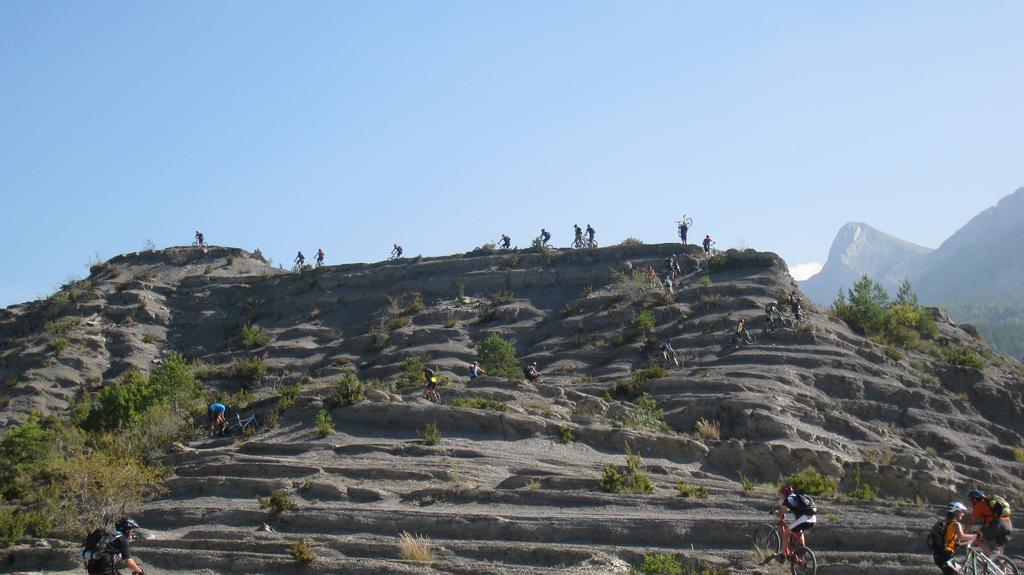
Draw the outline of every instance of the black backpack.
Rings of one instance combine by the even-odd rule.
[[[108,547],[122,534],[114,530],[104,527],[100,527],[91,532],[86,538],[83,548],[82,557],[88,560],[99,561],[110,560],[112,553]]]
[[[794,497],[797,503],[797,506],[794,510],[797,516],[813,516],[817,514],[817,509],[813,499],[809,496],[804,494],[795,494]]]
[[[926,542],[927,548],[935,552],[942,551],[945,547],[944,538],[945,530],[949,523],[943,519],[933,524],[927,536]]]

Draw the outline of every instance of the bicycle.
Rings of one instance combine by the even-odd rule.
[[[766,323],[762,330],[762,334],[772,332],[776,329],[791,329],[794,324],[793,320],[780,316],[773,315]]]
[[[753,542],[755,547],[766,552],[771,552],[773,557],[783,553],[783,549],[781,533],[781,525],[786,520],[780,519],[777,524],[769,523],[759,525],[754,529]],[[812,550],[805,546],[797,546],[785,558],[790,562],[791,575],[816,575],[816,559]],[[774,514],[777,510],[768,513]]]
[[[324,260],[318,260],[315,262],[314,269],[318,269],[324,266],[325,265],[323,261]]]
[[[999,552],[995,553],[990,557],[986,555],[980,550],[976,548],[972,541],[966,545],[967,554],[961,566],[963,575],[1018,575],[1019,571],[1011,559]]]
[[[191,247],[203,250],[203,254],[207,253],[208,248],[208,244],[204,241],[200,242],[199,240],[195,240],[191,245]]]
[[[578,250],[587,248],[588,244],[586,239],[580,237],[575,239],[570,247]]]
[[[756,343],[756,337],[747,330],[742,331],[744,332],[737,333],[733,333],[730,339],[730,343],[738,348],[742,344],[752,345],[752,344]]]
[[[391,253],[390,257],[388,257],[386,261],[390,261],[395,260],[400,258],[402,254],[402,252],[393,250]]]
[[[249,417],[243,420],[238,413],[235,413],[236,421],[228,426],[225,430],[225,435],[230,435],[236,432],[240,432],[244,435],[248,426],[252,426],[254,430],[258,425],[254,411],[253,411]]]
[[[435,387],[434,389],[428,388],[424,386],[423,391],[424,398],[433,403],[440,405],[441,403],[441,399],[439,391]]]

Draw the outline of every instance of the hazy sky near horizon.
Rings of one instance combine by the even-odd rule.
[[[396,241],[412,256],[468,251],[507,232],[522,248],[546,226],[557,246],[570,243],[572,224],[595,226],[602,246],[634,236],[648,243],[674,241],[676,220],[685,212],[694,218],[691,241],[710,233],[722,248],[740,245],[777,252],[793,266],[823,262],[835,233],[846,221],[862,221],[911,242],[935,248],[967,220],[1024,184],[1024,2],[852,2],[357,1],[0,2],[0,187],[4,215],[0,231],[0,307],[47,295],[69,276],[86,276],[88,261],[141,249],[148,238],[160,247],[188,244],[199,228],[213,244],[261,250],[279,263],[324,248],[330,263],[384,259]]]

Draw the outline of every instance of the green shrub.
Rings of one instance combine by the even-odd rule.
[[[675,487],[680,496],[685,498],[704,499],[708,497],[708,492],[706,488],[702,486],[688,484],[681,480],[676,483]]]
[[[566,303],[561,309],[561,313],[567,316],[572,315],[577,312],[579,308],[578,304],[572,303]]]
[[[269,341],[269,336],[260,325],[253,324],[251,325],[244,325],[241,330],[240,337],[241,344],[246,348],[254,348],[266,345]]]
[[[81,325],[81,318],[77,317],[70,317],[64,319],[47,323],[43,328],[50,334],[59,337],[65,336]]]
[[[411,324],[412,320],[410,316],[406,315],[403,315],[392,318],[388,324],[389,330],[396,330],[407,326]]]
[[[434,446],[440,444],[442,437],[436,422],[431,422],[426,425],[424,429],[418,431],[418,435],[426,445]]]
[[[492,399],[480,397],[461,397],[450,401],[450,404],[457,407],[473,408],[505,412],[508,408],[507,404]]]
[[[950,348],[942,350],[942,359],[948,363],[956,366],[980,370],[984,368],[984,364],[980,357],[973,351],[963,346],[951,346]]]
[[[317,414],[314,420],[314,426],[318,434],[322,437],[324,437],[334,432],[334,423],[332,418],[326,409],[321,409]]]
[[[855,469],[853,481],[854,488],[845,494],[852,498],[868,502],[872,502],[877,499],[880,489],[879,487],[873,487],[862,480],[859,465]]]
[[[301,392],[301,386],[298,382],[290,385],[281,385],[278,389],[279,395],[278,404],[282,409],[286,409],[294,405],[295,401]]]
[[[617,467],[608,463],[603,469],[601,478],[598,483],[602,491],[610,493],[617,493],[621,491],[624,478],[623,474],[619,471]]]
[[[838,479],[825,476],[811,466],[807,466],[804,470],[793,474],[786,478],[784,482],[792,485],[797,492],[814,496],[828,494],[835,494],[838,490],[839,483]]]
[[[665,421],[664,416],[664,411],[658,407],[655,399],[649,393],[644,392],[636,402],[636,406],[633,411],[633,419],[630,424],[637,427],[641,427],[657,431],[666,431],[670,428]]]
[[[653,493],[654,487],[650,481],[648,475],[642,471],[638,471],[630,474],[626,486],[623,490],[628,493],[639,494],[648,494]]]
[[[58,337],[51,342],[51,346],[55,354],[59,356],[63,354],[63,353],[71,344],[70,340],[64,337]]]
[[[190,367],[181,355],[172,353],[168,359],[148,376],[133,370],[125,374],[119,382],[107,385],[88,401],[88,409],[83,412],[84,419],[78,422],[86,430],[113,430],[139,420],[146,411],[162,403],[169,405],[178,413],[184,415],[200,404],[204,394],[202,389],[197,383]]]
[[[297,563],[304,565],[309,565],[315,561],[315,555],[311,547],[305,538],[300,538],[290,549],[290,553]]]
[[[403,361],[400,367],[400,373],[398,377],[398,387],[409,387],[421,385],[422,380],[422,372],[424,368],[423,360],[421,356],[414,354],[406,357]]]
[[[359,381],[355,374],[348,370],[337,383],[336,381],[332,394],[324,401],[329,409],[341,407],[361,402],[365,400],[365,385]]]
[[[252,358],[250,359],[239,359],[234,362],[232,366],[232,372],[235,378],[247,386],[251,386],[259,382],[267,373],[267,368],[263,358]]]
[[[156,343],[156,338],[149,334],[145,334],[142,338],[143,343],[151,345]]]
[[[884,354],[890,359],[897,362],[903,359],[903,355],[900,351],[896,349],[891,346],[886,346],[884,349]]]
[[[504,305],[513,303],[514,299],[514,295],[510,292],[499,292],[494,299],[494,303],[497,305]]]
[[[258,501],[260,508],[267,511],[267,519],[275,518],[284,512],[295,508],[295,503],[285,490],[278,489],[273,491],[270,497],[258,497]]]
[[[655,318],[652,312],[647,309],[643,309],[633,318],[632,323],[633,327],[642,333],[647,333],[653,330],[656,324]]]
[[[664,553],[659,553],[651,555],[645,555],[640,566],[632,571],[644,575],[683,575],[682,567],[676,558],[672,555]]]
[[[866,273],[845,294],[840,290],[829,311],[846,322],[850,328],[857,332],[876,339],[885,345],[907,348],[914,347],[921,337],[933,337],[937,333],[932,312],[918,305],[917,298],[912,292],[909,280],[902,283],[895,301],[890,301],[889,296],[882,285],[873,281]],[[886,355],[897,361],[895,354],[886,350]]]
[[[559,429],[561,440],[562,438],[563,443],[570,443],[574,441],[575,437],[571,428],[564,426]]]
[[[621,242],[620,246],[638,246],[643,245],[643,241],[631,237],[629,237]]]
[[[513,345],[496,334],[492,334],[477,345],[477,359],[489,375],[510,378],[520,377],[521,372],[518,359],[516,357]]]
[[[211,273],[212,273],[213,267],[212,269],[212,265],[208,264],[204,267],[202,274],[207,275]]]
[[[738,471],[740,482],[742,489],[746,492],[751,492],[755,487],[754,483],[747,478],[743,473]]]
[[[641,384],[647,381],[668,376],[668,371],[660,367],[654,367],[642,368],[635,370],[632,374],[633,379],[637,384]]]
[[[425,305],[423,301],[421,293],[415,291],[412,295],[412,300],[405,310],[406,314],[414,314],[419,312],[425,309]]]
[[[448,329],[454,328],[458,323],[453,314],[449,313],[446,317],[443,323],[443,326]]]
[[[262,427],[266,429],[274,429],[279,426],[280,410],[275,409],[268,412],[263,416]],[[250,430],[251,427],[245,428]]]

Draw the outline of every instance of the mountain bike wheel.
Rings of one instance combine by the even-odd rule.
[[[995,554],[989,558],[992,564],[994,564],[1002,575],[1019,575],[1019,570],[1015,563],[1008,557],[1001,554]],[[990,575],[1001,575],[992,569],[988,569],[986,565],[986,569]]]
[[[754,546],[762,550],[768,551],[774,554],[781,552],[781,539],[776,525],[772,524],[763,524],[757,526],[754,532],[753,539]]]
[[[816,559],[812,550],[806,547],[798,547],[792,553],[790,559],[791,575],[816,575]]]

